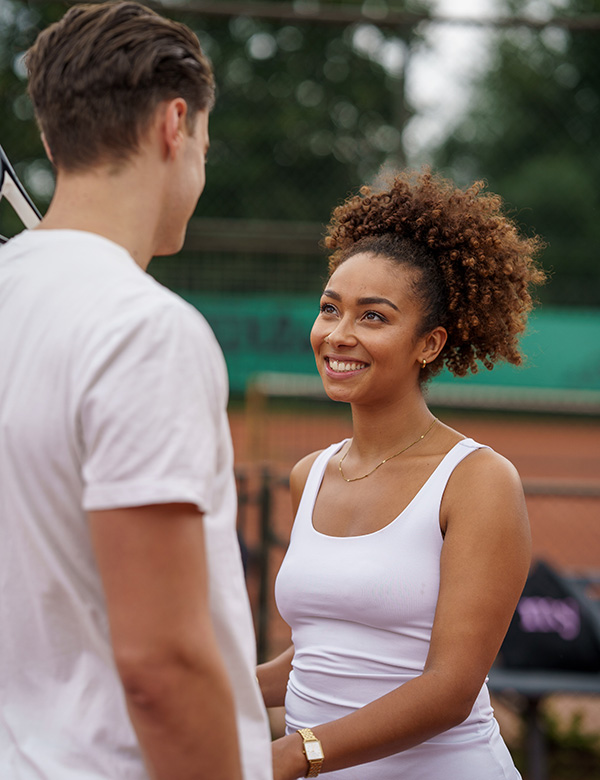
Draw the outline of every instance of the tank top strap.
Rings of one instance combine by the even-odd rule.
[[[314,507],[318,493],[320,489],[326,467],[329,461],[334,454],[349,440],[345,439],[331,445],[322,451],[317,457],[311,467],[304,487],[294,522],[294,528],[299,525],[303,524],[306,519],[311,524]]]
[[[483,448],[488,446],[479,443],[470,438],[465,438],[452,447],[446,454],[427,482],[428,493],[431,495],[437,495],[441,498],[450,477],[454,470],[461,461],[475,450]]]

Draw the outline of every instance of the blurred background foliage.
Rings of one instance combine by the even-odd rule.
[[[555,303],[600,304],[600,266],[597,261],[600,233],[600,32],[599,26],[567,29],[549,23],[540,30],[517,27],[496,32],[493,38],[489,66],[475,81],[471,106],[454,131],[434,154],[434,161],[463,183],[482,177],[516,209],[522,222],[544,236],[548,244],[543,263],[554,272],[548,296]],[[598,0],[569,0],[560,10],[577,20],[600,10]],[[507,0],[504,5],[508,13],[515,14],[523,11],[527,4],[517,0]]]
[[[467,104],[434,140],[419,138],[419,106],[407,84],[414,60],[428,50],[430,30],[455,23],[436,17],[436,2],[368,0],[364,2],[202,2],[181,0],[158,5],[163,13],[186,22],[196,31],[217,72],[218,98],[211,120],[211,147],[207,169],[208,182],[183,252],[176,258],[156,259],[150,271],[168,286],[202,291],[318,291],[325,265],[319,241],[332,208],[364,183],[377,183],[382,175],[404,166],[433,165],[464,186],[481,177],[504,198],[527,232],[538,231],[548,244],[542,261],[553,277],[540,296],[543,303],[572,306],[600,306],[600,265],[596,259],[600,228],[600,0],[498,0],[488,31],[487,56],[473,63]],[[53,191],[53,173],[43,153],[28,97],[23,55],[39,31],[63,14],[68,3],[16,0],[0,0],[0,141],[42,212]],[[0,233],[11,235],[20,227],[6,204],[0,204]]]

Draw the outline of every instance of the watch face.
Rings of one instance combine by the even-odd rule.
[[[306,756],[309,761],[323,759],[324,755],[321,745],[319,741],[307,741],[304,746]]]

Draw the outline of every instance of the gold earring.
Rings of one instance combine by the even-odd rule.
[[[426,368],[427,364],[426,358],[422,360],[421,368],[424,369]]]

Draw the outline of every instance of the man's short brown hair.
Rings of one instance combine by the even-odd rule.
[[[135,152],[148,122],[161,101],[182,97],[188,105],[188,130],[192,131],[198,111],[211,108],[214,100],[214,81],[210,65],[202,52],[196,35],[185,25],[164,18],[134,1],[73,6],[61,20],[42,31],[27,54],[30,94],[38,121],[56,166],[69,171],[85,168],[100,162],[122,162]]]

